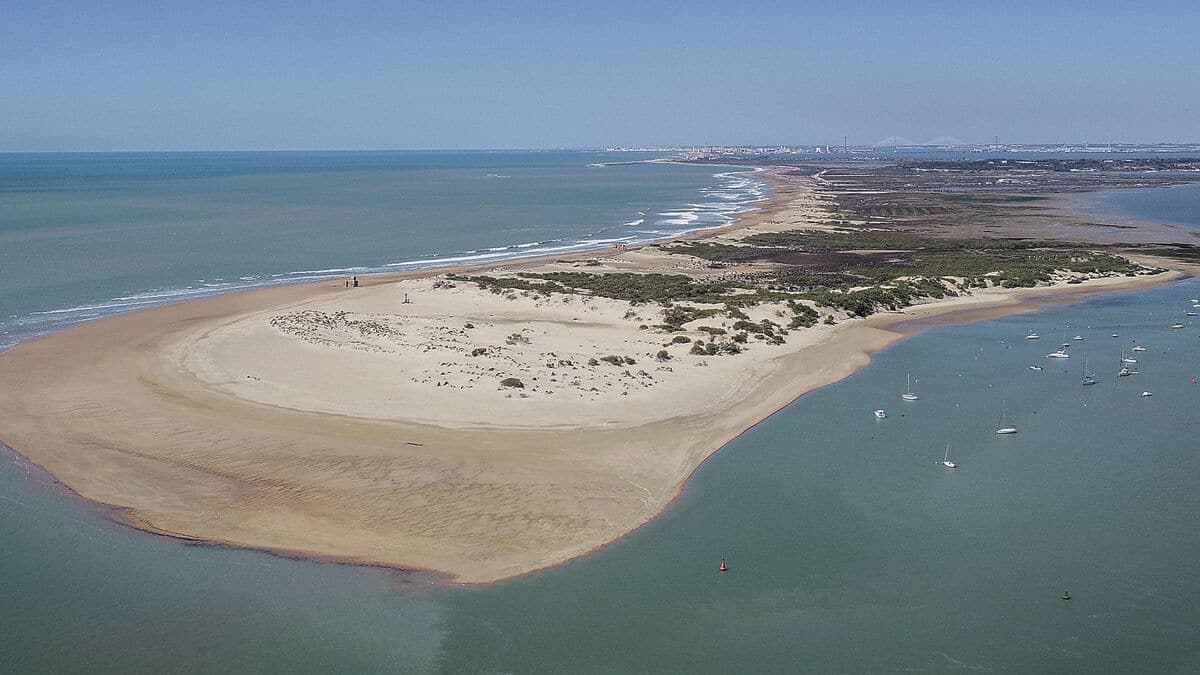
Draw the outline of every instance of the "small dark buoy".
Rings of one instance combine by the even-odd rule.
[[[1061,596],[1062,600],[1070,600],[1070,595],[1068,591],[1069,590],[1064,590]]]
[[[722,559],[719,569],[719,571],[724,572],[728,570],[725,559]]]

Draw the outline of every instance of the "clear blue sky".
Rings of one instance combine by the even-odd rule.
[[[875,142],[895,134],[919,141],[949,134],[970,142],[1009,142],[1200,141],[1200,0],[1185,2],[899,2],[619,2],[212,2],[71,2],[0,0],[0,151],[231,149],[532,148],[649,144],[778,143]]]

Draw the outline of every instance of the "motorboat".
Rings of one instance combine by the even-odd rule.
[[[1064,343],[1064,345],[1058,350],[1054,352],[1045,355],[1049,358],[1068,358],[1070,357],[1067,351],[1069,344]]]

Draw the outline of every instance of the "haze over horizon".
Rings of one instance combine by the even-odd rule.
[[[895,137],[923,141],[949,136],[970,143],[1131,143],[1200,142],[1200,60],[1191,56],[1200,26],[1200,4],[1159,2],[1149,8],[1120,2],[1010,3],[1001,8],[947,2],[865,3],[805,7],[765,2],[741,8],[714,2],[541,7],[534,3],[406,5],[359,3],[335,9],[322,3],[208,4],[116,2],[10,6],[0,33],[0,88],[0,152],[49,151],[304,149],[446,149],[775,144],[871,144]]]

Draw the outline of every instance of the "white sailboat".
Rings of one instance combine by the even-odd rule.
[[[1132,346],[1132,351],[1137,352],[1143,352],[1147,350],[1147,348],[1141,345],[1137,345],[1133,347]]]
[[[1040,336],[1035,332],[1031,331],[1025,338],[1025,339],[1030,340],[1036,340],[1040,338]]]
[[[882,409],[876,409],[873,414],[878,419],[886,419],[887,415],[886,411]]]
[[[1089,386],[1093,385],[1097,383],[1092,373],[1089,372],[1087,368],[1087,361],[1085,357],[1081,386]]]
[[[942,464],[948,468],[956,468],[957,466],[955,463],[949,460],[949,443],[947,443],[946,450]]]
[[[909,401],[915,401],[919,400],[919,396],[911,391],[911,374],[907,374],[907,383],[906,392],[900,397],[904,400]]]
[[[1123,351],[1121,362],[1121,366],[1117,374],[1118,377],[1125,377],[1129,376],[1133,373],[1126,364],[1130,362],[1136,363],[1136,360],[1126,358]]]
[[[1005,424],[1006,412],[1006,403],[1002,401],[1002,410],[998,427],[995,433],[1002,435],[1014,434],[1017,433],[1017,428]]]

